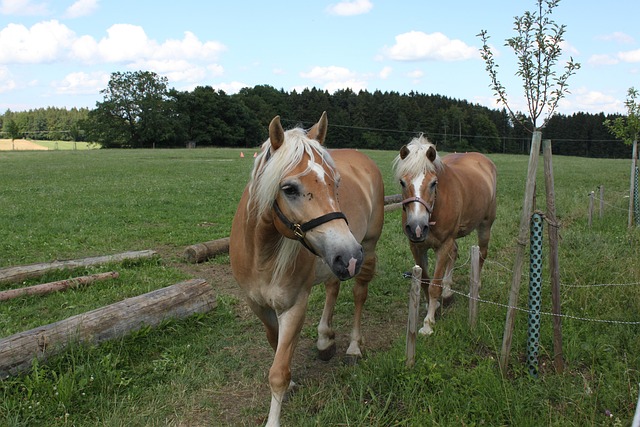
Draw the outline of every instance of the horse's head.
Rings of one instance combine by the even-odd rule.
[[[271,211],[275,227],[283,237],[300,241],[310,251],[323,259],[339,279],[344,280],[351,278],[358,273],[363,260],[363,252],[362,248],[350,231],[346,217],[340,210],[337,192],[340,180],[340,176],[328,151],[322,145],[328,128],[326,113],[319,120],[306,134],[302,129],[296,128],[285,132],[281,125],[279,115],[273,119],[269,127],[269,138],[263,146],[260,158],[255,160],[260,177],[257,184],[253,190],[258,201],[259,210]]]
[[[431,217],[435,206],[439,172],[442,168],[442,164],[436,150],[435,146],[422,136],[420,136],[401,148],[399,154],[394,161],[395,176],[402,188],[403,224],[405,233],[411,242],[421,242],[426,239],[430,226],[435,224]]]

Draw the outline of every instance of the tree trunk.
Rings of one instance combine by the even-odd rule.
[[[19,333],[0,340],[0,377],[4,378],[30,369],[33,359],[43,360],[62,351],[71,343],[98,343],[103,341],[121,337],[147,326],[156,326],[165,320],[172,318],[182,319],[196,313],[204,313],[213,309],[216,305],[214,290],[204,279],[192,279],[109,305],[50,324]]]

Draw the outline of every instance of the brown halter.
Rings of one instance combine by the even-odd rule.
[[[416,202],[422,204],[426,209],[430,216],[432,213],[435,201],[429,206],[424,199],[423,199],[418,196],[414,196],[403,200],[401,203],[403,207],[409,203]]]
[[[337,219],[344,219],[348,226],[347,218],[343,212],[334,212],[326,214],[302,224],[291,222],[284,214],[279,207],[277,202],[274,202],[274,209],[277,215],[284,225],[293,232],[297,240],[301,242],[303,246],[315,255],[319,256],[315,250],[306,242],[305,238],[306,232],[327,222]]]

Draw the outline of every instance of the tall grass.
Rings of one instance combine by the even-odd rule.
[[[565,374],[559,375],[553,370],[552,317],[542,316],[539,379],[530,378],[525,365],[526,313],[518,313],[508,374],[502,377],[498,363],[522,202],[527,163],[526,156],[492,155],[498,169],[498,214],[483,274],[478,328],[473,332],[468,329],[467,291],[469,247],[475,243],[475,235],[461,240],[454,287],[459,292],[453,304],[441,309],[433,336],[419,339],[414,369],[404,367],[404,345],[408,283],[400,274],[413,266],[407,242],[401,231],[399,210],[387,213],[379,253],[378,275],[371,285],[363,322],[365,338],[369,341],[366,357],[358,366],[342,366],[338,360],[319,365],[312,348],[324,298],[321,286],[314,289],[292,372],[302,387],[283,406],[283,425],[420,426],[501,425],[538,426],[630,425],[637,401],[640,378],[640,325],[620,323],[640,321],[640,231],[627,229],[628,161],[554,157],[556,204],[560,224],[560,257],[562,298]],[[231,220],[252,165],[251,150],[215,149],[180,150],[0,152],[0,267],[145,249],[158,249],[160,257],[140,262],[90,268],[88,272],[119,270],[120,279],[62,293],[16,299],[0,304],[0,333],[2,337],[168,285],[195,274],[182,266],[181,254],[187,245],[229,235]],[[0,426],[78,426],[257,425],[264,423],[270,401],[266,375],[273,356],[260,325],[235,292],[219,291],[218,306],[212,313],[166,323],[99,346],[75,346],[45,363],[35,363],[31,372],[0,381]],[[345,343],[351,316],[350,282],[344,284],[334,320],[340,346]],[[587,225],[588,193],[604,185],[606,202],[604,216]],[[396,152],[367,151],[384,172],[387,195],[400,191],[391,177],[391,162]],[[49,273],[45,278],[12,285],[0,285],[0,290],[68,277],[85,271]],[[544,270],[543,311],[551,311],[547,266]],[[229,257],[221,256],[200,268],[225,267]],[[544,208],[543,182],[540,168],[537,206]],[[518,305],[527,307],[526,273]],[[626,286],[586,286],[613,283]]]

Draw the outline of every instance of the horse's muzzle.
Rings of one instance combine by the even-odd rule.
[[[410,241],[414,243],[420,243],[425,241],[427,237],[429,230],[429,225],[428,221],[423,222],[419,221],[417,222],[407,222],[404,229],[405,233]]]
[[[331,262],[331,268],[334,274],[342,281],[347,280],[355,276],[359,273],[363,260],[363,249],[359,244],[357,252],[353,254],[340,253],[336,255]]]

